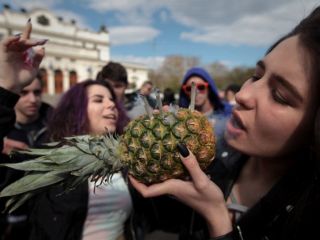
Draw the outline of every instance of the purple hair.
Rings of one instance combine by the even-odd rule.
[[[78,135],[88,134],[89,130],[89,123],[87,113],[88,99],[87,92],[87,88],[92,85],[100,85],[105,87],[109,90],[111,94],[113,99],[115,99],[115,95],[113,90],[108,83],[90,80],[88,80],[78,83],[72,87],[66,92],[64,94],[57,105],[57,106],[50,116],[48,124],[48,136],[50,140],[58,141],[66,137]]]

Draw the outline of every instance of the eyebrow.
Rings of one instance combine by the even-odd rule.
[[[99,94],[96,94],[89,96],[89,98],[97,97],[100,98],[104,98],[104,96]]]
[[[271,74],[273,75],[273,79],[274,77],[278,83],[279,83],[289,91],[301,102],[303,102],[303,98],[300,94],[296,87],[293,85],[287,80],[283,77],[279,75],[275,74]],[[260,67],[265,70],[265,68],[266,68],[264,63],[261,59],[260,61],[258,61],[256,65]]]

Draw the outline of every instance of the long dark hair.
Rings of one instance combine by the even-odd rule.
[[[300,46],[306,51],[305,60],[305,66],[306,71],[309,75],[310,83],[310,93],[313,97],[312,104],[308,110],[312,112],[314,121],[311,131],[311,138],[305,140],[310,142],[309,143],[308,153],[304,155],[304,164],[309,165],[313,172],[310,172],[310,175],[313,180],[305,189],[296,204],[295,209],[292,214],[293,215],[287,223],[283,230],[285,239],[307,239],[310,234],[317,232],[317,230],[308,232],[306,232],[306,229],[312,230],[316,224],[314,219],[311,218],[311,215],[315,215],[319,213],[320,189],[320,183],[319,179],[320,175],[320,96],[319,92],[320,86],[320,7],[317,7],[290,32],[275,43],[267,52],[267,54],[273,50],[278,44],[290,37],[296,36],[298,37]],[[298,229],[304,229],[303,233]]]
[[[82,82],[78,83],[69,89],[62,97],[54,110],[50,116],[48,124],[48,138],[51,140],[58,141],[63,139],[64,137],[88,134],[89,130],[89,123],[87,113],[88,100],[87,93],[87,88],[92,85],[100,85],[106,87],[110,92],[114,100],[115,99],[115,95],[112,89],[108,83],[90,80],[87,80]]]

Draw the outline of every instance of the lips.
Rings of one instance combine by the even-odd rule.
[[[230,121],[234,128],[245,130],[246,130],[245,126],[244,126],[243,122],[240,117],[238,113],[234,111],[230,120]]]
[[[106,115],[105,115],[102,117],[106,119],[117,120],[117,116],[114,114],[108,114]]]
[[[30,106],[25,108],[29,111],[33,111],[32,112],[38,111],[38,107],[36,106]]]

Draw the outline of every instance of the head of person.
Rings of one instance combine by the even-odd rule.
[[[216,111],[224,111],[224,106],[218,94],[218,90],[215,85],[214,81],[208,72],[202,68],[195,67],[188,70],[185,75],[182,81],[182,84],[179,95],[179,107],[188,107],[190,103],[191,89],[192,84],[194,81],[196,88],[196,95],[195,104],[197,110],[201,109],[204,105],[209,105]]]
[[[228,102],[233,104],[235,100],[235,95],[240,89],[241,88],[240,85],[236,84],[231,84],[227,86],[224,93],[224,99]]]
[[[175,102],[175,95],[174,91],[170,88],[165,88],[163,92],[163,99],[162,101],[163,105],[167,105],[174,104]]]
[[[16,105],[15,106],[15,110],[17,118],[17,121],[24,124],[33,122],[38,119],[39,115],[39,111],[42,103],[42,93],[43,83],[40,75],[37,75],[33,81],[27,86],[22,89],[20,93],[20,97]]]
[[[106,64],[98,74],[96,80],[101,81],[105,81],[109,83],[109,84],[113,89],[115,94],[118,101],[122,101],[124,100],[125,92],[128,86],[128,81],[127,72],[124,66],[119,63],[110,61],[107,65]]]
[[[145,81],[141,86],[139,91],[141,95],[148,96],[152,93],[153,87],[153,83],[150,81]]]
[[[319,110],[320,96],[318,92],[320,88],[320,8],[318,7],[306,18],[301,22],[288,34],[275,43],[268,51],[264,58],[258,61],[254,75],[247,81],[236,95],[237,104],[234,108],[233,115],[227,124],[227,128],[225,136],[228,143],[233,147],[249,155],[266,158],[278,158],[294,159],[301,151],[305,152],[312,149],[319,162],[320,140],[320,114]]]
[[[106,133],[113,133],[116,131],[118,115],[117,107],[115,101],[115,95],[112,88],[108,83],[104,82],[89,80],[78,83],[72,87],[63,95],[52,114],[50,117],[48,128],[48,133],[51,140],[60,140],[65,137],[85,134],[98,135]]]

